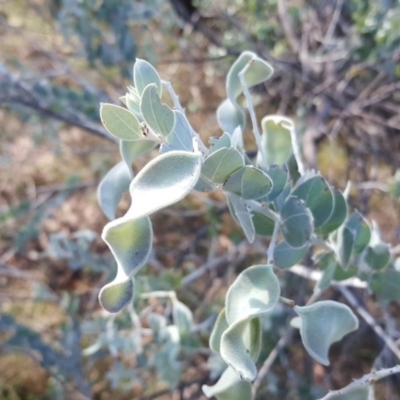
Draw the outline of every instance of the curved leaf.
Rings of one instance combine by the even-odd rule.
[[[281,216],[280,229],[285,240],[291,247],[298,248],[303,247],[309,240],[313,231],[313,219],[311,213],[302,200],[294,196],[290,195],[283,204],[280,212]]]
[[[330,187],[322,176],[317,175],[303,182],[295,188],[292,194],[303,200],[312,213],[314,220],[314,226],[318,227],[327,222],[331,215],[334,207],[334,198]]]
[[[160,97],[162,92],[162,87],[161,80],[156,70],[150,63],[145,60],[137,58],[133,70],[133,74],[134,84],[137,90],[139,96],[141,96],[146,87],[150,84],[155,84],[157,91],[158,96]]]
[[[258,317],[267,314],[272,311],[279,299],[280,293],[280,287],[278,279],[274,273],[271,265],[255,265],[244,270],[236,279],[229,289],[226,296],[226,320],[229,326],[222,335],[221,339],[220,352],[223,359],[240,375],[241,379],[252,381],[254,379],[257,372],[254,361],[258,357],[261,335]]]
[[[298,248],[294,248],[288,245],[284,240],[275,246],[273,254],[273,258],[274,266],[278,268],[287,269],[291,267],[300,261],[306,254],[310,246],[307,242],[303,247]]]
[[[244,165],[244,162],[242,157],[238,151],[232,147],[228,148],[222,148],[212,153],[205,159],[201,172],[204,176],[213,182],[218,183],[224,183],[229,176],[238,169]]]
[[[222,148],[230,148],[231,146],[231,139],[228,133],[224,132],[220,137],[211,137],[209,140],[210,144],[210,148],[209,149],[210,153],[213,153],[218,150]]]
[[[133,178],[132,163],[136,158],[145,153],[153,149],[156,145],[156,143],[152,141],[142,140],[131,142],[133,141],[126,141],[120,140],[119,148],[121,156],[130,170]]]
[[[360,254],[368,245],[371,239],[371,229],[366,221],[358,211],[355,211],[348,219],[345,224],[352,232],[354,236],[353,252],[356,254]]]
[[[252,391],[250,382],[244,381],[239,378],[237,374],[232,368],[228,367],[221,376],[217,383],[213,386],[203,385],[202,389],[204,393],[208,398],[214,396],[219,400],[253,400]]]
[[[301,307],[295,305],[294,310],[301,318],[300,332],[303,343],[308,353],[316,360],[324,365],[329,365],[328,353],[331,344],[340,340],[346,335],[358,328],[358,320],[350,308],[343,304],[334,301],[327,300]]]
[[[130,187],[130,191],[132,199],[131,205],[126,215],[132,219],[136,219],[154,212],[160,209],[177,202],[184,198],[195,185],[200,175],[201,163],[201,152],[193,153],[181,151],[171,151],[156,158],[149,162],[136,176],[131,183]]]
[[[124,192],[128,191],[131,180],[131,171],[123,161],[112,168],[105,176],[100,183],[97,190],[97,196],[100,207],[108,219],[111,220],[115,219],[117,208]]]
[[[247,69],[244,76],[247,87],[250,88],[269,79],[273,73],[273,68],[266,62],[258,57],[256,54],[249,51],[244,51],[238,58],[231,67],[226,80],[226,90],[228,97],[233,104],[236,104],[236,99],[243,91],[238,74],[251,63]]]
[[[141,100],[140,107],[142,115],[146,123],[154,133],[167,137],[173,130],[175,123],[175,114],[166,104],[162,104],[155,84],[150,84],[144,89]]]
[[[191,332],[193,325],[193,315],[190,309],[183,303],[178,300],[179,299],[174,298],[172,302],[173,312],[173,319],[174,323],[178,328],[180,336],[183,337],[187,336]]]
[[[265,173],[268,175],[272,182],[272,188],[271,192],[267,195],[266,201],[273,201],[282,191],[285,187],[289,176],[288,171],[286,165],[280,167],[276,165],[271,165]]]
[[[101,103],[100,112],[100,116],[102,123],[109,133],[115,137],[122,140],[131,141],[146,139],[146,138],[143,134],[139,121],[134,114],[125,108],[110,104]]]
[[[255,229],[253,223],[251,214],[246,205],[244,201],[239,197],[234,194],[225,192],[226,197],[228,202],[228,206],[232,216],[235,220],[241,226],[244,233],[248,241],[251,243],[255,240]]]
[[[174,150],[178,150],[193,151],[193,141],[194,133],[185,115],[181,112],[177,110],[172,111],[175,115],[175,124],[172,131],[168,137],[168,144],[164,143],[161,146],[160,152],[163,153]]]
[[[252,166],[244,166],[236,171],[228,177],[223,186],[223,190],[231,192],[246,200],[257,199],[266,196],[270,192],[272,185],[270,178],[260,170],[259,170]]]
[[[262,132],[262,146],[265,152],[268,164],[274,164],[283,165],[288,161],[292,153],[291,132],[295,129],[292,121],[285,117],[277,115],[271,115],[263,118],[261,122]]]
[[[330,216],[326,222],[316,230],[319,235],[325,235],[330,233],[338,229],[342,225],[346,218],[348,210],[346,201],[343,196],[342,193],[335,189],[333,189],[333,207],[332,212]]]
[[[114,281],[104,286],[101,290],[99,294],[99,300],[102,307],[107,311],[111,313],[114,313],[118,312],[126,306],[132,301],[134,294],[134,283],[132,278],[126,278],[122,280],[116,278]]]
[[[147,261],[151,251],[153,235],[151,222],[148,216],[137,219],[130,219],[125,216],[108,223],[104,228],[102,234],[102,238],[107,244],[116,260],[118,265],[118,269],[122,269],[126,277],[130,277],[136,273]]]
[[[210,336],[209,343],[211,350],[212,350],[217,353],[220,353],[220,347],[222,334],[225,332],[228,327],[228,323],[227,322],[225,313],[225,309],[222,309],[217,318]]]
[[[230,99],[225,99],[220,105],[217,110],[217,120],[219,125],[223,131],[232,134],[239,125],[243,130],[246,122],[246,117],[244,112],[236,103],[232,103]]]

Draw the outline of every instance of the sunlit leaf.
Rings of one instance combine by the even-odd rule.
[[[150,84],[155,84],[157,91],[158,96],[160,97],[162,92],[162,86],[160,78],[155,68],[148,62],[144,60],[137,58],[133,70],[133,74],[134,84],[140,97],[142,95],[146,87]]]
[[[228,202],[229,209],[234,219],[238,222],[246,236],[247,240],[251,243],[255,240],[255,229],[253,223],[251,214],[247,207],[245,203],[241,198],[234,194],[225,192]]]
[[[303,343],[308,353],[317,361],[324,365],[329,365],[328,355],[330,346],[335,342],[341,340],[344,336],[358,328],[358,320],[350,308],[344,304],[329,300],[325,300],[304,307],[295,306],[294,310],[301,318],[300,332]]]
[[[272,183],[269,177],[260,170],[252,166],[244,166],[236,171],[227,178],[222,189],[231,192],[247,200],[254,199],[258,199],[267,195],[271,189]]]
[[[317,175],[303,182],[295,188],[292,194],[303,200],[312,213],[314,220],[314,226],[319,227],[328,221],[332,213],[334,205],[334,200],[332,192],[328,184],[322,176]]]
[[[286,163],[292,154],[292,149],[291,132],[295,129],[292,121],[288,118],[276,115],[271,115],[263,118],[261,122],[262,132],[262,146],[265,153],[267,161],[269,165],[275,164],[282,165]]]
[[[108,219],[111,220],[115,219],[117,208],[124,192],[128,191],[131,180],[131,173],[125,162],[120,162],[107,173],[100,183],[97,190],[97,196],[100,207]]]
[[[229,148],[222,148],[212,153],[206,158],[201,171],[202,175],[209,179],[213,182],[218,183],[224,183],[229,176],[238,169],[244,165],[244,162],[242,157],[236,149],[231,147]]]
[[[123,270],[125,275],[129,277],[136,273],[147,261],[151,251],[153,234],[150,220],[148,216],[137,219],[130,219],[126,216],[110,222],[104,227],[102,234],[102,239],[106,242],[117,262],[119,268]]]
[[[140,109],[141,107],[141,112],[146,123],[153,132],[157,134],[160,134],[166,138],[173,130],[175,123],[175,114],[166,104],[162,104],[155,84],[150,84],[144,89],[141,100]]]
[[[101,120],[104,126],[110,134],[119,139],[127,141],[133,141],[146,139],[142,132],[139,121],[133,113],[126,109],[115,105],[102,103],[100,109],[100,114]]]
[[[246,119],[245,114],[243,110],[237,105],[233,103],[228,99],[225,99],[220,105],[217,110],[217,120],[219,125],[223,131],[232,134],[239,125],[244,130]]]
[[[280,287],[278,279],[274,273],[271,265],[256,265],[247,268],[239,275],[229,289],[226,296],[226,318],[229,325],[234,324],[239,321],[254,318],[269,313],[275,306],[279,299],[280,293]]]
[[[302,200],[294,196],[288,196],[283,204],[280,212],[281,214],[280,230],[285,240],[291,247],[298,248],[303,247],[309,240],[313,231],[313,218],[311,213]]]
[[[303,259],[307,252],[309,248],[309,244],[307,243],[302,247],[298,248],[294,248],[289,245],[284,241],[282,241],[276,245],[274,249],[273,256],[274,266],[278,268],[286,269],[291,267]]]
[[[132,199],[131,205],[127,213],[127,217],[136,219],[152,213],[160,209],[177,202],[184,198],[195,185],[200,175],[201,163],[201,152],[193,153],[181,151],[172,151],[159,156],[148,163],[136,176],[131,183],[130,187],[130,191]]]
[[[247,87],[249,88],[265,81],[271,77],[273,73],[273,68],[268,63],[261,59],[254,53],[247,51],[242,53],[231,67],[226,80],[226,90],[228,97],[233,104],[236,104],[236,99],[243,91],[238,74],[249,64],[244,76]]]
[[[221,376],[217,383],[213,386],[203,385],[202,389],[205,395],[210,398],[210,397],[215,396],[219,400],[253,400],[252,391],[250,382],[244,381],[239,378],[237,374],[232,368],[228,367]]]

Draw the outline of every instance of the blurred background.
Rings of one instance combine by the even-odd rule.
[[[96,184],[120,158],[117,145],[111,140],[99,121],[99,102],[120,103],[119,98],[132,83],[132,69],[136,56],[152,62],[164,80],[171,81],[195,130],[204,138],[221,135],[214,111],[225,97],[225,78],[231,64],[244,49],[254,51],[276,68],[273,78],[253,91],[258,115],[282,114],[294,119],[300,135],[306,166],[319,169],[329,181],[342,191],[351,179],[350,204],[380,226],[383,238],[394,246],[393,255],[400,254],[400,0],[222,0],[217,2],[196,0],[0,0],[0,399],[18,400],[55,399],[204,399],[200,385],[214,383],[223,367],[208,349],[208,337],[216,315],[223,306],[225,292],[237,274],[247,266],[262,261],[268,242],[261,238],[251,247],[230,217],[221,194],[193,194],[181,202],[152,216],[155,235],[154,251],[147,266],[139,274],[135,306],[112,317],[100,308],[97,298],[100,287],[113,278],[116,270],[111,254],[99,236],[107,220],[97,204]],[[258,399],[316,399],[331,389],[336,389],[376,367],[389,367],[397,361],[369,324],[361,321],[360,330],[333,347],[331,367],[324,367],[312,361],[302,347],[298,334],[292,334],[260,387]],[[398,274],[376,297],[365,291],[355,291],[359,300],[392,340],[400,339],[400,278]],[[179,299],[193,311],[194,331],[177,342],[158,333],[160,326],[171,325],[171,306],[165,297],[140,297],[141,292],[175,290]],[[265,323],[265,335],[260,366],[283,334],[291,314],[282,306]],[[288,272],[279,274],[286,292],[302,305],[312,291],[312,283]],[[400,399],[400,381],[394,377],[378,386],[376,399]],[[328,289],[323,297],[343,301],[338,291]],[[134,167],[137,172],[150,158],[147,154]],[[129,204],[129,195],[121,202],[121,215]],[[256,149],[248,131],[248,149]]]

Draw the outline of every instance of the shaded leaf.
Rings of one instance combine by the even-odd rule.
[[[100,183],[97,190],[97,198],[101,209],[108,219],[111,220],[115,219],[116,215],[116,210],[124,192],[128,191],[131,180],[131,172],[126,163],[122,161],[112,168],[105,176]]]
[[[298,248],[303,247],[309,240],[313,231],[313,218],[311,213],[302,200],[294,196],[288,196],[283,204],[280,212],[281,214],[280,230],[285,240],[291,247]]]
[[[257,212],[253,212],[252,215],[252,219],[256,234],[263,236],[271,236],[273,232],[274,226],[274,221],[263,214]]]
[[[291,267],[303,259],[307,252],[310,246],[307,242],[303,247],[298,248],[294,248],[289,245],[284,241],[282,241],[274,247],[273,258],[274,266],[278,268],[286,269]]]
[[[373,269],[379,271],[385,269],[389,263],[391,258],[389,246],[384,243],[379,243],[374,246],[367,247],[364,259],[368,266]]]
[[[146,87],[150,84],[155,84],[157,91],[158,96],[161,97],[162,87],[161,80],[155,68],[148,62],[144,60],[137,58],[133,70],[133,77],[135,86],[139,96],[142,95]]]
[[[173,150],[180,150],[193,151],[193,141],[194,133],[185,115],[181,112],[177,110],[172,111],[175,115],[175,123],[174,127],[172,131],[168,137],[168,144],[164,143],[161,145],[160,152],[163,153]]]
[[[121,156],[130,170],[133,178],[132,163],[137,157],[153,149],[156,145],[156,143],[152,141],[143,140],[135,141],[126,141],[120,140],[119,148]]]
[[[280,167],[276,165],[271,165],[267,171],[264,172],[268,175],[272,182],[272,189],[266,198],[266,201],[273,201],[282,191],[285,187],[286,183],[287,183],[289,174],[286,165]]]
[[[272,183],[269,177],[261,171],[252,166],[244,166],[236,171],[228,177],[223,186],[223,190],[231,192],[246,200],[254,199],[258,199],[267,195],[271,189]]]
[[[251,214],[246,205],[244,201],[239,197],[234,194],[225,192],[228,202],[229,209],[232,215],[235,220],[241,227],[248,241],[251,243],[255,240],[255,229],[253,223]]]
[[[220,105],[217,110],[217,120],[219,125],[223,131],[232,134],[239,125],[244,130],[246,119],[245,114],[243,110],[237,105],[233,103],[228,99],[225,99]]]
[[[101,290],[99,294],[99,300],[102,307],[107,311],[111,313],[115,313],[118,312],[126,306],[132,301],[134,293],[134,286],[133,279],[129,278],[125,278],[124,280],[118,279],[116,278],[114,281],[104,286]]]

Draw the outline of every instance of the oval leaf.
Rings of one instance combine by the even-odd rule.
[[[335,189],[333,189],[333,207],[332,212],[330,216],[326,222],[321,226],[317,229],[317,233],[321,235],[325,235],[330,233],[338,229],[342,225],[346,218],[348,210],[346,201],[343,196],[342,193]]]
[[[329,186],[323,177],[318,175],[311,178],[303,182],[295,188],[292,194],[303,200],[308,208],[309,208],[314,218],[314,226],[319,227],[328,221],[332,213],[334,205],[334,200],[332,192]]]
[[[201,173],[207,178],[213,182],[218,183],[224,183],[229,176],[238,169],[244,165],[244,162],[242,157],[237,150],[232,147],[228,148],[222,148],[212,153],[206,158],[202,168]]]
[[[286,269],[291,267],[300,261],[306,254],[309,248],[309,244],[307,243],[302,247],[298,248],[294,248],[290,246],[284,241],[283,241],[276,245],[274,249],[273,256],[274,266],[278,268]]]
[[[270,178],[260,170],[252,166],[244,166],[230,175],[224,184],[223,189],[224,190],[231,192],[241,197],[246,200],[257,199],[264,197],[270,192],[272,185]]]
[[[341,340],[344,336],[358,328],[358,320],[350,308],[343,304],[334,301],[326,300],[302,307],[298,306],[294,306],[294,311],[298,314],[301,319],[300,332],[303,343],[308,353],[316,360],[324,365],[329,365],[328,353],[331,345],[335,342]]]
[[[131,172],[133,178],[132,163],[136,158],[145,153],[153,149],[156,145],[156,143],[152,141],[142,140],[131,142],[133,141],[125,141],[121,140],[120,143],[119,148],[122,159],[123,159]]]
[[[263,214],[257,212],[253,212],[252,219],[256,234],[263,236],[271,236],[273,233],[274,225],[274,221]]]
[[[145,121],[152,131],[165,137],[167,137],[173,130],[175,123],[175,114],[166,104],[162,104],[155,84],[150,84],[144,89],[141,100],[140,106],[142,115]]]
[[[271,165],[267,171],[264,172],[268,175],[272,182],[272,188],[271,192],[267,195],[266,201],[270,202],[274,200],[282,191],[285,187],[289,176],[288,171],[286,165],[280,167],[276,165]]]
[[[309,240],[313,231],[313,220],[312,215],[302,200],[294,196],[288,196],[282,206],[280,213],[281,213],[281,219],[280,226],[281,232],[285,240],[291,247],[300,248],[304,246]]]
[[[137,90],[139,96],[141,96],[146,87],[150,84],[155,84],[158,96],[161,97],[162,87],[161,80],[155,68],[148,62],[144,60],[137,58],[133,69],[133,74],[134,84]]]
[[[244,112],[236,103],[232,103],[229,99],[225,99],[222,104],[218,107],[217,112],[217,119],[218,123],[222,130],[230,134],[232,134],[238,126],[244,129],[246,121],[246,117]]]
[[[172,131],[168,137],[168,144],[164,143],[161,146],[160,152],[163,153],[174,150],[180,150],[193,151],[193,141],[194,133],[185,115],[181,112],[177,110],[174,110],[175,118],[175,123],[174,127]]]
[[[220,137],[212,137],[209,139],[210,145],[209,151],[212,153],[220,149],[225,148],[230,148],[231,146],[231,139],[228,133],[224,132]]]
[[[100,109],[100,115],[102,123],[110,134],[119,139],[129,141],[133,141],[145,139],[138,119],[133,113],[124,108],[111,104],[102,103]]]
[[[391,256],[390,255],[390,250],[388,245],[384,243],[379,243],[372,247],[368,247],[366,251],[364,260],[368,265],[371,268],[378,271],[384,269],[389,264]]]
[[[108,219],[111,220],[115,219],[116,210],[124,192],[128,191],[131,180],[131,173],[125,162],[122,161],[112,168],[105,176],[100,183],[97,190],[97,196],[100,207]]]
[[[195,185],[200,176],[201,164],[201,152],[192,153],[183,151],[171,151],[156,158],[149,162],[136,176],[131,183],[130,187],[130,191],[132,199],[131,205],[126,215],[132,219],[136,219],[154,212],[160,209],[177,202],[184,198]]]

